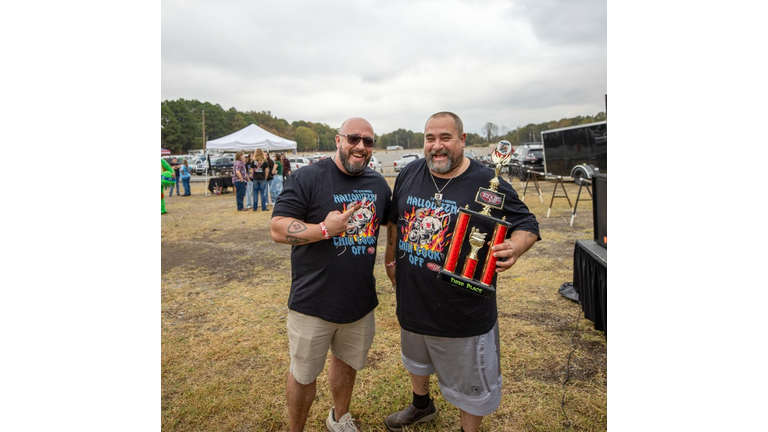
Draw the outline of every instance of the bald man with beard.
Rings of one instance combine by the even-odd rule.
[[[387,224],[391,190],[384,177],[368,167],[375,143],[373,127],[364,118],[350,118],[343,123],[336,137],[336,154],[294,172],[288,179],[275,205],[271,222],[271,235],[275,242],[291,245],[292,282],[289,295],[287,324],[291,363],[286,384],[290,431],[303,431],[316,391],[316,381],[324,366],[329,348],[331,352],[328,380],[334,404],[326,420],[328,431],[358,431],[349,411],[356,373],[364,367],[375,332],[374,310],[378,304],[373,273],[380,223]]]

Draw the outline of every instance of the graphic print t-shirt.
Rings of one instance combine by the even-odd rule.
[[[268,162],[266,160],[260,164],[257,160],[253,162],[254,175],[253,180],[256,181],[261,181],[266,180],[265,175],[266,171],[269,166]]]
[[[292,282],[288,306],[292,310],[336,323],[350,323],[363,317],[378,305],[373,269],[377,254],[377,239],[381,223],[387,223],[390,202],[391,190],[383,176],[369,169],[359,176],[349,176],[340,171],[333,160],[328,158],[297,170],[286,182],[273,210],[273,216],[283,216],[314,224],[324,221],[329,212],[336,210],[343,212],[359,203],[363,206],[352,215],[346,232],[330,239],[303,245],[292,246],[291,259]]]
[[[396,265],[397,317],[403,329],[420,334],[444,337],[468,337],[488,333],[497,320],[496,301],[438,280],[438,271],[442,268],[451,240],[459,209],[466,206],[473,211],[482,211],[482,206],[474,201],[479,188],[488,188],[495,171],[472,160],[467,170],[451,180],[434,178],[443,195],[441,206],[437,206],[433,196],[437,191],[430,176],[425,158],[406,164],[398,176],[395,184],[389,221],[397,224]],[[505,194],[503,210],[491,210],[491,216],[500,219],[506,215],[505,221],[511,224],[507,237],[515,230],[524,230],[539,235],[538,223],[509,183],[502,179],[498,191]],[[489,234],[485,239],[490,240],[495,224],[473,217],[470,224],[479,226],[480,230]],[[479,251],[475,280],[479,278],[489,247],[485,244]],[[464,238],[461,259],[469,252],[470,246]],[[504,295],[504,287],[497,287],[497,295]]]

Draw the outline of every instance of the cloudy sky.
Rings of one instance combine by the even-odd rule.
[[[464,119],[466,131],[478,133],[487,121],[511,129],[522,125],[605,111],[607,87],[607,23],[606,0],[394,0],[262,1],[162,0],[161,21],[161,100],[192,99],[217,103],[225,109],[267,111],[290,122],[297,120],[321,122],[337,128],[349,116],[364,116],[371,121],[377,134],[402,128],[420,132],[427,117],[437,111],[452,110]]]

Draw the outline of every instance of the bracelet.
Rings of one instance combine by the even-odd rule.
[[[390,268],[390,267],[394,267],[396,264],[396,260],[385,264],[385,267]]]
[[[324,223],[325,222],[320,222],[319,225],[322,231],[322,232],[324,239],[330,239],[330,236],[328,231]]]

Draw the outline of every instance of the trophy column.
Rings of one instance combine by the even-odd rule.
[[[484,268],[482,274],[481,282],[489,285],[491,284],[495,273],[497,258],[493,256],[493,252],[491,248],[489,248],[485,262]],[[492,246],[502,243],[505,239],[508,227],[497,223],[492,239]]]
[[[469,214],[463,211],[465,209],[460,209],[460,210],[456,225],[454,229],[453,238],[459,238],[460,240],[456,241],[452,241],[449,247],[445,263],[443,268],[449,272],[454,272],[456,268],[461,248],[470,218]]]

